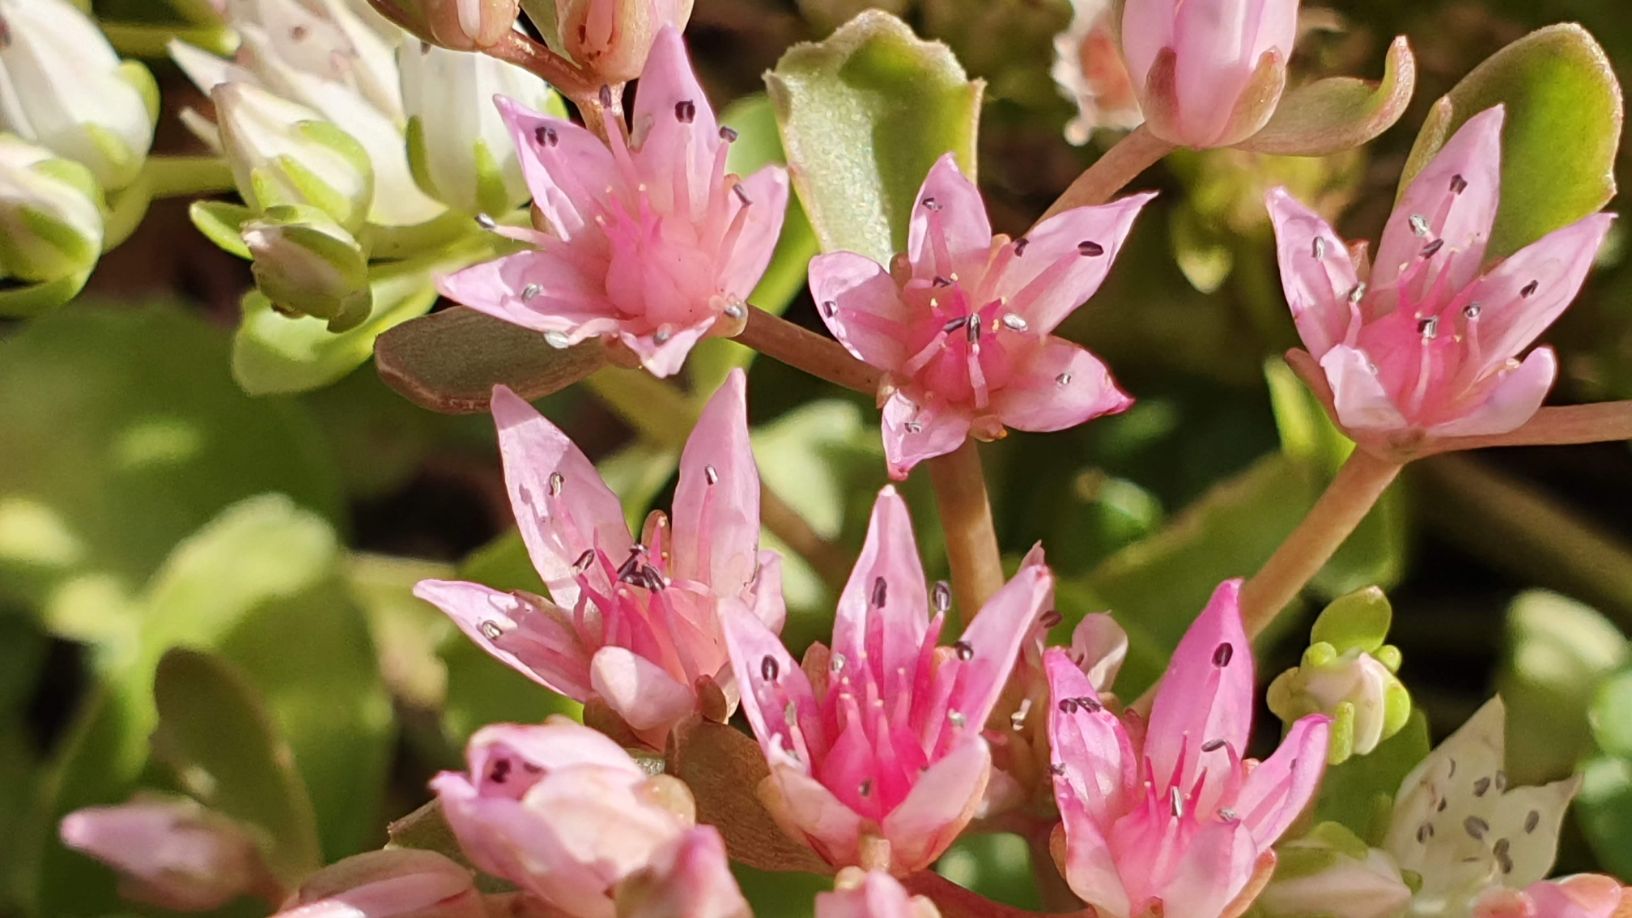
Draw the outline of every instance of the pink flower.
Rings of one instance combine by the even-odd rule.
[[[661,749],[670,727],[694,713],[716,686],[724,695],[727,714],[736,708],[736,693],[720,619],[722,606],[745,605],[771,633],[779,632],[784,618],[778,556],[758,550],[760,481],[749,445],[745,411],[745,379],[739,369],[708,403],[682,454],[672,522],[659,512],[648,518],[642,542],[636,543],[627,529],[621,505],[586,458],[564,434],[508,389],[495,389],[493,407],[512,505],[531,559],[549,589],[551,600],[521,592],[504,593],[473,583],[428,580],[416,585],[415,594],[445,610],[471,639],[494,656],[549,689],[581,701],[601,700],[647,743]]]
[[[694,820],[694,804],[685,786],[671,776],[649,776],[616,742],[593,730],[558,716],[539,726],[493,725],[477,732],[467,750],[469,773],[444,772],[431,781],[448,821],[470,862],[574,918],[611,918],[620,883],[635,877],[644,882],[649,872],[692,875],[684,885],[699,887],[727,881],[709,874],[709,865],[725,867],[710,857],[697,864],[697,849],[684,847]],[[692,914],[724,917],[733,912],[698,911]]]
[[[1232,146],[1257,133],[1273,113],[1285,84],[1285,65],[1292,52],[1297,32],[1298,0],[1127,0],[1122,9],[1122,48],[1151,133],[1174,144],[1199,148]]]
[[[743,302],[766,269],[781,228],[789,190],[784,170],[769,166],[744,179],[725,173],[726,150],[735,133],[719,125],[692,71],[679,32],[667,26],[657,36],[641,79],[627,138],[621,125],[610,125],[611,147],[572,122],[531,112],[505,98],[498,101],[522,158],[524,172],[545,225],[539,230],[503,231],[533,246],[530,250],[470,268],[442,279],[439,289],[449,298],[509,322],[541,332],[550,344],[562,348],[595,337],[620,340],[656,376],[675,374],[694,344],[707,333],[734,334],[746,317]]]
[[[1073,144],[1085,144],[1097,129],[1132,129],[1143,122],[1137,94],[1121,52],[1115,31],[1116,18],[1110,0],[1071,0],[1073,17],[1069,27],[1054,38],[1055,60],[1050,72],[1063,95],[1077,106],[1077,116],[1066,126],[1065,137]]]
[[[442,855],[425,850],[389,849],[351,856],[310,876],[277,914],[289,918],[485,918],[487,912],[470,871]]]
[[[1351,253],[1325,221],[1278,188],[1267,199],[1277,235],[1282,279],[1289,305],[1306,348],[1323,372],[1336,418],[1351,434],[1404,448],[1426,438],[1501,434],[1519,427],[1536,413],[1557,374],[1556,358],[1550,348],[1537,348],[1520,362],[1518,357],[1558,317],[1576,295],[1614,217],[1598,213],[1548,235],[1486,269],[1486,247],[1498,207],[1503,110],[1497,106],[1470,119],[1411,182],[1389,219],[1373,267]]]
[[[886,872],[876,870],[865,872],[851,866],[839,872],[834,891],[817,894],[815,898],[815,918],[938,918],[939,912],[931,900],[923,896],[913,896],[895,879]]]
[[[1112,714],[1080,667],[1062,650],[1048,650],[1046,662],[1054,702],[1050,709],[1050,734],[1054,750],[1055,796],[1063,821],[1065,848],[1061,867],[1072,889],[1106,918],[1132,918],[1159,906],[1159,913],[1196,918],[1218,918],[1243,891],[1265,855],[1310,800],[1325,769],[1330,719],[1316,715],[1298,720],[1276,754],[1259,764],[1241,757],[1249,738],[1254,699],[1253,662],[1238,608],[1239,580],[1222,584],[1177,647],[1156,695],[1148,724]]]
[[[63,819],[58,830],[63,844],[109,865],[121,875],[120,891],[126,898],[178,911],[206,911],[219,908],[242,896],[272,893],[271,898],[277,899],[277,885],[266,865],[251,828],[186,798],[138,797],[125,804],[76,810]]]
[[[1551,881],[1538,881],[1521,890],[1496,887],[1479,898],[1474,907],[1473,918],[1612,918],[1623,901],[1624,891],[1617,879],[1602,875],[1584,874]]]
[[[572,59],[608,84],[617,84],[639,77],[659,30],[668,25],[683,31],[692,11],[693,0],[554,0],[562,47]]]
[[[888,487],[877,499],[864,548],[837,607],[832,649],[813,644],[801,670],[771,630],[750,615],[728,617],[726,631],[746,713],[772,770],[759,793],[789,837],[803,840],[832,865],[883,867],[901,875],[922,869],[942,853],[974,815],[988,780],[991,756],[980,731],[1010,674],[1021,644],[1052,588],[1052,577],[1039,565],[1025,566],[976,616],[962,638],[950,647],[936,646],[951,597],[944,583],[927,591],[905,503]]]
[[[1126,409],[1132,401],[1114,385],[1105,366],[1084,348],[1049,333],[1099,288],[1148,194],[1100,207],[1077,208],[1048,219],[1018,241],[993,235],[978,190],[948,154],[936,163],[923,184],[912,218],[907,254],[898,257],[894,274],[865,257],[848,251],[825,254],[810,262],[810,287],[830,330],[853,356],[887,373],[883,407],[884,442],[891,475],[900,480],[921,460],[955,451],[971,433],[986,440],[1001,437],[1006,426],[1028,431],[1056,431]]]

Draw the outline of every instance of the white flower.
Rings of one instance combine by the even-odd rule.
[[[0,127],[86,166],[107,191],[123,188],[138,176],[152,143],[158,93],[150,74],[138,64],[121,62],[94,22],[67,0],[0,0]]]
[[[313,111],[246,83],[230,82],[217,85],[213,91],[223,149],[241,196],[251,208],[258,210],[278,205],[306,204],[322,210],[352,231],[362,225],[372,196],[373,180],[369,159],[357,142]]]
[[[546,83],[528,72],[485,55],[453,51],[421,42],[407,44],[399,51],[404,102],[409,119],[409,155],[422,189],[449,206],[467,214],[508,212],[523,204],[530,196],[510,131],[492,101],[496,95],[508,97],[531,109],[544,110],[553,96]]]
[[[0,135],[0,278],[31,283],[50,282],[91,271],[101,252],[104,228],[100,205],[101,193],[86,167],[9,135]]]
[[[1580,781],[1574,778],[1540,786],[1510,788],[1504,769],[1505,710],[1499,698],[1490,701],[1405,777],[1396,799],[1391,826],[1384,846],[1403,870],[1414,872],[1423,879],[1410,913],[1416,916],[1461,916],[1469,914],[1474,900],[1493,888],[1523,889],[1545,878],[1554,863],[1561,821]]]
[[[403,133],[405,126],[396,50],[408,36],[368,8],[364,0],[230,0],[226,9],[229,22],[243,42],[235,61],[226,61],[186,44],[172,43],[171,55],[197,86],[207,91],[224,82],[251,85],[312,110],[353,137],[367,152],[375,179],[375,191],[368,214],[369,223],[384,227],[414,227],[442,215],[444,208],[421,191],[410,173]]]

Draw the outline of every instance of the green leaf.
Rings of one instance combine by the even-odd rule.
[[[1582,770],[1582,786],[1574,802],[1580,824],[1605,869],[1621,876],[1632,875],[1632,762],[1620,758],[1600,757],[1587,762]]]
[[[228,252],[246,260],[252,257],[242,238],[240,227],[255,216],[255,211],[248,207],[219,201],[199,200],[189,206],[189,216],[196,229],[217,246]]]
[[[227,379],[227,343],[217,330],[170,307],[108,309],[86,304],[39,319],[0,345],[0,428],[6,445],[0,467],[0,597],[42,609],[47,626],[61,634],[87,640],[131,639],[132,618],[122,611],[175,543],[233,502],[261,492],[279,492],[330,520],[340,514],[339,478],[310,418],[295,404],[281,400],[251,401]]]
[[[1593,737],[1599,747],[1609,754],[1632,762],[1632,717],[1627,716],[1632,710],[1632,669],[1624,669],[1603,680],[1598,687],[1589,714]],[[1626,641],[1617,634],[1623,648]],[[1511,710],[1511,698],[1508,703]]]
[[[1603,679],[1628,661],[1628,643],[1617,627],[1596,611],[1567,597],[1543,591],[1529,591],[1518,596],[1509,608],[1506,623],[1506,647],[1495,684],[1507,707],[1508,773],[1517,785],[1537,784],[1568,777],[1592,742],[1587,712]]]
[[[790,49],[766,78],[797,191],[824,250],[849,250],[886,265],[895,253],[904,249],[911,210],[918,190],[935,159],[950,151],[956,155],[966,174],[974,175],[976,129],[983,84],[969,79],[948,48],[938,43],[920,41],[901,20],[882,12],[866,10],[822,42],[802,44]]]
[[[1250,151],[1284,155],[1321,156],[1340,152],[1366,144],[1399,121],[1410,101],[1415,85],[1416,63],[1406,39],[1400,36],[1390,45],[1381,82],[1374,83],[1349,77],[1326,78],[1292,90],[1283,97],[1268,125],[1239,146]]]
[[[564,350],[551,347],[541,334],[462,307],[454,307],[403,324],[382,335],[375,344],[376,369],[389,386],[423,408],[445,413],[477,413],[487,411],[493,386],[503,383],[530,400],[554,393],[583,379],[605,364],[605,348],[595,339]]]
[[[273,725],[260,695],[233,666],[215,655],[175,649],[164,656],[158,666],[153,691],[159,721],[153,737],[154,753],[174,771],[181,786],[206,806],[264,830],[270,843],[265,851],[273,873],[290,886],[322,865],[312,804],[294,766],[293,753]]]
[[[1596,40],[1578,24],[1562,24],[1540,29],[1504,48],[1476,68],[1435,105],[1415,143],[1400,184],[1401,191],[1470,117],[1498,104],[1506,105],[1500,204],[1486,257],[1503,258],[1544,235],[1598,211],[1616,192],[1613,170],[1623,118],[1622,93],[1608,58]]]

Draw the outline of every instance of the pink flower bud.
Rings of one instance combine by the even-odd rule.
[[[187,798],[138,798],[122,805],[79,809],[63,819],[59,831],[63,843],[112,867],[121,875],[121,893],[132,900],[181,911],[205,911],[218,908],[243,895],[262,894],[275,887],[250,828],[210,810]]]
[[[655,855],[647,868],[622,882],[616,893],[617,918],[752,918],[749,908],[731,872],[723,840],[714,827],[702,826],[685,832],[666,848]]]
[[[1550,881],[1539,881],[1521,889],[1496,887],[1481,895],[1474,904],[1473,918],[1613,918],[1625,898],[1625,893],[1618,880],[1604,875],[1583,874]]]
[[[932,901],[922,896],[910,896],[905,888],[890,875],[881,871],[864,872],[854,867],[839,871],[833,892],[818,893],[815,903],[815,918],[939,918],[939,912]]]
[[[555,0],[562,46],[566,53],[606,84],[614,85],[634,79],[641,75],[658,33],[667,26],[683,31],[692,12],[693,0]]]
[[[494,46],[506,37],[515,27],[521,0],[395,0],[411,20],[402,24],[432,43],[453,50],[474,51]]]
[[[310,876],[278,915],[294,918],[484,918],[487,913],[469,870],[436,852],[407,849],[392,849],[370,852],[347,858]]]
[[[1130,76],[1138,92],[1150,132],[1176,145],[1200,148],[1231,146],[1260,131],[1273,113],[1285,84],[1287,63],[1296,37],[1298,0],[1126,0],[1122,13],[1122,45]]]

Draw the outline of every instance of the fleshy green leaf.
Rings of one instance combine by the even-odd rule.
[[[0,466],[0,595],[41,609],[50,628],[68,636],[98,641],[127,635],[132,623],[119,600],[135,595],[175,543],[233,502],[261,492],[279,492],[332,520],[339,514],[339,479],[311,421],[297,405],[283,400],[252,401],[227,380],[227,342],[215,328],[171,308],[105,309],[86,304],[42,318],[0,344],[0,428],[5,445]]]
[[[1632,761],[1611,757],[1599,757],[1587,762],[1582,771],[1583,782],[1575,801],[1578,820],[1602,863],[1602,867],[1621,876],[1632,875]]]
[[[376,368],[388,385],[415,403],[430,410],[447,413],[475,413],[487,411],[493,385],[505,384],[528,400],[551,394],[585,378],[605,363],[604,345],[594,339],[564,350],[551,347],[540,334],[462,307],[454,307],[401,325],[381,336],[375,344]]]
[[[948,151],[955,153],[966,174],[974,175],[976,130],[983,83],[970,80],[949,49],[938,43],[920,41],[901,20],[882,12],[866,10],[822,42],[802,44],[790,49],[767,78],[795,187],[824,250],[856,251],[884,264],[905,247],[908,222],[917,191],[935,160]]]
[[[206,806],[266,831],[268,864],[284,883],[295,883],[322,864],[312,804],[294,764],[292,751],[273,725],[258,692],[228,662],[210,654],[178,649],[169,652],[159,662],[153,692],[159,721],[152,740],[155,754],[175,773],[181,786]]]
[[[1632,717],[1627,716],[1632,710],[1632,669],[1623,669],[1604,680],[1598,687],[1589,714],[1593,737],[1600,748],[1613,756],[1632,761]],[[1624,648],[1626,640],[1616,633],[1619,645]],[[1513,702],[1509,699],[1508,703],[1510,710]]]
[[[1273,117],[1262,130],[1240,146],[1246,150],[1283,155],[1321,156],[1348,150],[1371,141],[1399,120],[1409,103],[1415,86],[1416,66],[1408,41],[1402,36],[1390,45],[1381,82],[1374,83],[1349,77],[1323,79],[1290,91],[1283,97]]]
[[[1537,784],[1569,776],[1592,742],[1587,713],[1602,679],[1629,660],[1628,643],[1617,627],[1592,608],[1557,594],[1534,590],[1520,595],[1509,608],[1506,625],[1507,646],[1496,684],[1507,710],[1508,770],[1515,784]]]
[[[1540,29],[1504,48],[1476,68],[1434,106],[1417,139],[1401,181],[1401,192],[1465,121],[1496,104],[1506,105],[1500,205],[1487,251],[1488,258],[1505,257],[1542,236],[1599,210],[1616,192],[1613,170],[1623,118],[1622,93],[1608,58],[1596,40],[1578,24],[1562,24]]]

